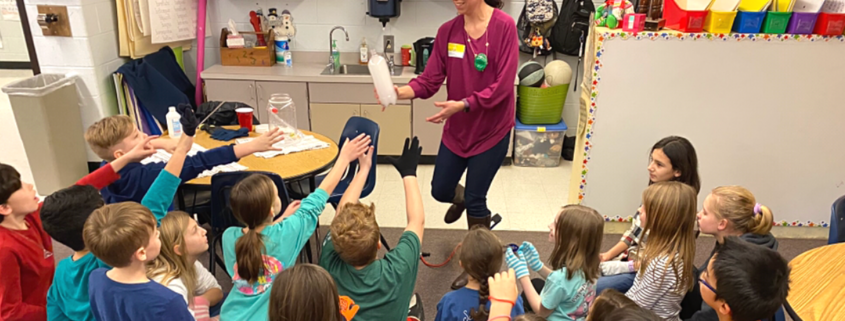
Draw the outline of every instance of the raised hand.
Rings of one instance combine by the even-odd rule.
[[[391,157],[388,159],[395,167],[402,177],[411,176],[416,176],[416,171],[420,158],[422,148],[419,146],[419,139],[415,136],[412,140],[410,138],[406,138],[402,154],[399,158]]]
[[[159,137],[157,136],[147,136],[143,141],[139,143],[122,157],[127,157],[127,161],[131,163],[134,162],[139,162],[144,159],[155,154],[156,150],[151,141]]]
[[[512,250],[507,250],[505,256],[506,254],[506,260],[508,267],[514,270],[517,278],[518,279],[529,276],[529,271],[525,259],[519,251],[518,252],[519,256],[515,255]]]
[[[182,124],[183,133],[189,136],[195,136],[197,125],[198,127],[199,122],[197,118],[191,105],[187,104],[180,104],[177,106],[177,110],[181,116],[180,120],[181,126]]]
[[[541,260],[538,252],[532,243],[526,241],[519,247],[519,251],[523,254],[527,264],[532,271],[541,271],[544,265]]]
[[[280,128],[274,128],[269,131],[264,133],[260,136],[254,139],[246,144],[252,144],[253,153],[258,152],[271,151],[278,151],[282,149],[272,146],[275,144],[283,140],[284,139],[283,132]]]
[[[372,166],[372,158],[374,150],[374,146],[369,146],[369,148],[361,155],[358,158],[360,169],[363,171],[368,171]]]
[[[489,294],[490,296],[500,300],[514,301],[515,302],[518,296],[518,290],[516,282],[515,270],[511,268],[505,272],[499,272],[488,278]]]
[[[338,161],[347,164],[357,159],[367,151],[368,151],[371,143],[371,137],[363,133],[351,140],[347,138],[342,147],[340,152],[338,156]]]

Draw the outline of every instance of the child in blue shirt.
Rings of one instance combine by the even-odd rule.
[[[459,260],[460,265],[468,273],[468,282],[466,286],[445,294],[437,305],[436,321],[488,320],[490,305],[488,278],[494,276],[500,269],[504,261],[503,247],[501,242],[490,230],[482,228],[474,228],[467,233],[462,242]],[[525,313],[522,300],[518,297],[510,313],[512,319]]]
[[[118,159],[138,144],[144,142],[147,136],[136,128],[128,116],[118,115],[105,118],[95,123],[88,128],[85,134],[85,138],[92,150],[106,162],[112,162]],[[236,162],[241,158],[253,153],[279,149],[271,146],[283,139],[282,132],[278,130],[272,130],[247,143],[230,146],[221,146],[186,158],[184,167],[175,175],[184,181],[194,179],[203,172],[216,166]],[[162,163],[143,164],[136,163],[128,165],[118,172],[122,178],[100,191],[106,204],[110,204],[127,201],[140,202],[155,179],[166,165]],[[163,149],[169,149],[170,140],[158,139],[148,143],[154,148]],[[191,109],[189,105],[179,105],[179,112],[183,113],[187,109]]]
[[[197,122],[192,111],[182,113],[183,135],[170,160],[154,182],[141,204],[130,202],[106,205],[94,211],[85,223],[83,230],[83,239],[86,247],[98,259],[113,269],[100,268],[90,272],[88,293],[92,315],[99,321],[114,320],[194,320],[182,296],[146,277],[146,264],[155,259],[159,253],[161,244],[156,226],[169,207],[181,181],[174,173],[180,173],[185,158],[193,143],[193,136]]]
[[[233,288],[223,304],[221,311],[221,320],[266,320],[268,316],[268,307],[272,283],[279,272],[294,265],[299,253],[307,241],[314,232],[329,196],[340,180],[350,162],[355,160],[367,150],[371,142],[370,137],[362,135],[344,144],[331,171],[327,175],[317,190],[304,199],[297,209],[297,203],[292,203],[281,217],[273,222],[273,216],[281,210],[281,201],[278,196],[279,192],[271,179],[261,174],[254,174],[243,179],[232,188],[230,196],[230,203],[235,217],[247,228],[231,227],[224,231],[222,245],[227,272],[233,277]]]

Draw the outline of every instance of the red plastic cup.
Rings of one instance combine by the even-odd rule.
[[[254,109],[247,107],[236,108],[235,110],[237,114],[238,122],[241,128],[248,128],[248,131],[253,132],[253,115]]]

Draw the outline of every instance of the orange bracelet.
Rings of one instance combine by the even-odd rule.
[[[498,299],[494,297],[490,296],[487,298],[492,301],[495,301],[504,303],[508,303],[512,305],[513,306],[515,306],[515,301],[506,300],[502,299]]]
[[[491,317],[486,320],[491,321],[493,321],[494,320],[506,318],[508,321],[512,320],[510,316],[506,315],[500,315],[502,316]]]

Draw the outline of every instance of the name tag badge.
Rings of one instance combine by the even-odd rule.
[[[452,43],[448,43],[448,57],[462,59],[464,58],[465,50],[466,46],[462,44]]]

